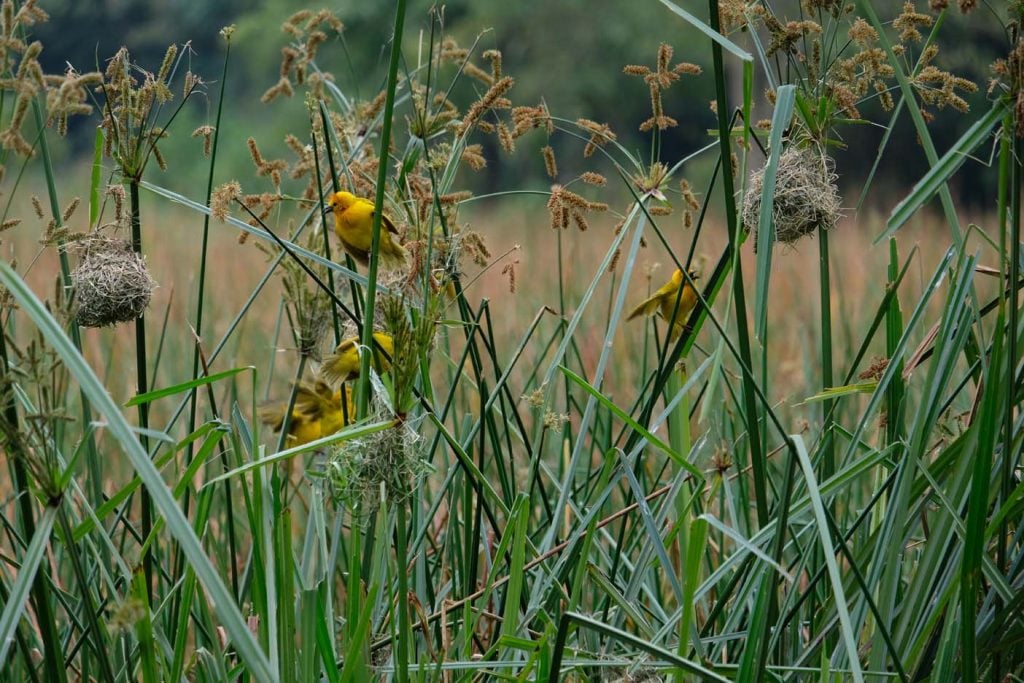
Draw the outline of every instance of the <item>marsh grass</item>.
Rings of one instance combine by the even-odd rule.
[[[36,216],[2,234],[13,263],[0,265],[4,322],[0,408],[7,480],[0,584],[0,670],[17,680],[685,680],[999,680],[1022,667],[1019,312],[1021,50],[1016,25],[1007,24],[1007,56],[967,135],[940,156],[925,126],[931,108],[966,106],[971,87],[934,66],[950,10],[883,17],[866,1],[848,16],[838,2],[805,2],[793,24],[766,5],[708,2],[708,21],[664,0],[667,15],[712,47],[707,65],[675,64],[670,46],[651,46],[652,66],[628,65],[622,78],[651,102],[648,151],[634,155],[601,120],[562,118],[542,104],[521,103],[498,50],[456,45],[445,32],[443,11],[410,18],[397,2],[394,33],[418,21],[422,39],[390,42],[387,87],[367,102],[354,100],[323,69],[344,25],[327,11],[290,16],[280,75],[263,99],[305,95],[309,115],[284,143],[293,156],[271,159],[269,142],[248,140],[254,173],[216,187],[220,111],[196,141],[154,122],[175,109],[132,119],[147,86],[156,102],[173,74],[174,52],[159,70],[34,80],[30,47],[11,42],[14,110],[1,109],[9,165],[36,149],[10,215]],[[882,100],[886,141],[895,117],[909,113],[932,169],[888,218],[861,207],[790,247],[776,243],[787,150],[828,148],[860,117],[865,97]],[[158,282],[143,329],[79,330],[71,314],[74,229],[102,226],[119,196],[134,246]],[[363,339],[362,372],[336,389],[355,392],[357,406],[337,430],[296,446],[285,437],[302,382],[316,379],[321,352],[352,332]],[[388,274],[341,257],[323,217],[325,197],[348,188],[376,203],[372,238],[379,241],[382,209],[397,223],[412,256],[409,271]],[[109,110],[87,185],[58,184],[40,123],[88,113],[81,89],[117,81],[125,108]],[[710,142],[683,159],[664,159],[660,136],[675,125],[664,92],[693,77],[714,79],[716,99]],[[531,153],[554,185],[476,198],[461,187],[486,161],[480,141],[491,135],[496,149]],[[699,266],[700,303],[685,321],[625,322],[623,314],[679,268]],[[966,221],[946,183],[992,138],[997,142],[996,212]],[[174,193],[140,163],[152,148],[181,141],[209,154],[204,198]],[[2,32],[9,42],[42,16],[7,1]],[[569,178],[553,152],[555,139],[573,142],[589,170]],[[287,398],[280,434],[267,434],[257,417],[266,400]],[[769,85],[770,122],[754,126],[755,76]],[[395,341],[387,363],[370,371],[378,328]],[[741,67],[743,100],[729,101],[726,64]],[[88,221],[63,209],[74,195],[89,196]],[[103,145],[121,131],[135,131],[127,148]],[[717,169],[700,184],[691,172],[698,162]],[[675,322],[687,327],[677,340],[664,337]]]

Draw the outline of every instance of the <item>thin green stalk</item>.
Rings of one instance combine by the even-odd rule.
[[[960,574],[960,598],[961,624],[960,628],[962,677],[966,681],[979,680],[979,659],[977,631],[979,597],[981,593],[981,566],[987,540],[985,532],[987,515],[990,507],[990,484],[998,430],[998,416],[1007,393],[1012,395],[1014,391],[1006,392],[1001,385],[1004,337],[1002,333],[1003,318],[1000,314],[994,337],[988,369],[980,389],[982,393],[971,428],[978,433],[972,441],[973,447],[971,475]],[[1011,302],[1010,311],[1016,309],[1016,302]],[[1009,338],[1013,338],[1016,331],[1011,328]],[[1005,460],[1009,454],[1003,451],[1002,455]]]
[[[135,322],[136,358],[136,372],[137,394],[143,394],[148,391],[145,321],[144,312]],[[137,254],[142,255],[139,192],[138,178],[130,178],[129,184],[130,219],[132,236],[132,249]],[[147,489],[143,488],[140,495],[141,513],[141,538],[148,538],[152,530],[152,513],[150,495]],[[153,604],[153,553],[150,546],[143,550],[142,561],[149,603]],[[147,401],[138,405],[139,425],[141,429],[147,430],[149,426],[149,405]],[[149,439],[145,431],[138,436],[143,449],[149,453]]]
[[[201,343],[204,317],[210,214],[204,214],[199,267],[194,331],[196,339],[193,350],[192,379],[198,378],[200,369]],[[221,86],[219,95],[211,145],[205,204],[209,206],[211,201],[219,146],[219,141],[231,46],[230,34],[226,34],[226,48],[220,82]],[[224,480],[229,550],[231,557],[236,557],[236,547],[234,531],[234,514],[230,480]],[[198,406],[198,387],[189,392],[189,413],[187,430],[191,434],[195,429]],[[182,593],[178,592],[169,613],[169,624],[177,623]],[[237,599],[239,595],[238,586],[237,563],[229,562],[233,592]],[[189,514],[191,498],[191,488],[186,488],[182,504],[185,515]],[[186,451],[184,460],[186,469],[194,458],[194,444],[190,442]],[[175,567],[182,567],[183,557],[179,549],[173,563]],[[226,472],[228,462],[222,461]]]
[[[39,137],[39,149],[46,183],[51,215],[57,228],[63,227],[63,216],[58,202],[54,170],[47,138],[45,134],[46,127],[41,105],[37,98],[32,98],[33,117],[37,127],[41,133]],[[89,473],[90,492],[93,504],[101,504],[104,494],[103,487],[104,481],[94,433],[91,429],[86,438],[86,467]],[[62,285],[67,293],[71,290],[71,270],[66,245],[62,240],[57,246]],[[79,391],[83,424],[92,424],[92,419],[90,403],[87,399],[84,391]],[[77,323],[73,321],[69,324],[70,337],[76,349],[82,351],[81,332]]]
[[[1016,137],[1013,144],[1011,212],[1009,250],[1010,254],[1009,311],[1008,315],[1010,335],[1008,341],[1009,362],[1007,387],[1016,387],[1015,375],[1019,357],[1018,341],[1019,307],[1021,233],[1022,185],[1024,181],[1024,161],[1021,157],[1024,152],[1024,139]],[[1004,499],[1010,495],[1012,484],[1012,471],[1016,464],[1013,460],[1013,448],[1014,434],[1013,423],[1015,408],[1017,402],[1015,392],[1009,392],[1010,402],[1005,414],[1006,424],[1004,438]]]
[[[756,397],[760,395],[754,381],[741,261],[739,257],[739,230],[732,166],[726,166],[722,175],[724,200],[729,236],[729,255],[733,261],[733,293],[737,327],[739,359],[744,368],[742,380],[745,426],[750,449],[750,464],[753,476],[756,506],[759,526],[764,527],[770,519],[767,492],[767,464],[762,448],[758,403]],[[763,587],[766,604],[759,603],[751,629],[759,635],[752,643],[748,642],[747,648],[754,648],[751,653],[744,652],[745,670],[752,666],[757,677],[763,674],[767,659],[767,641],[762,628],[765,624],[774,622],[777,611],[777,595],[766,574]],[[732,137],[728,116],[729,107],[726,93],[724,61],[721,44],[713,39],[712,44],[717,107],[718,133],[723,165],[731,164],[732,155],[730,142]],[[783,433],[789,455],[783,489],[775,514],[781,518],[776,531],[774,560],[780,562],[784,545],[786,523],[796,464],[796,453],[788,437]],[[720,32],[719,0],[709,0],[710,26],[715,31]],[[744,128],[749,130],[749,120],[744,120]],[[769,408],[768,415],[774,418]]]
[[[820,326],[821,362],[821,390],[825,391],[834,386],[832,344],[831,298],[828,230],[818,228],[819,254]],[[827,481],[835,472],[835,450],[832,430],[834,401],[829,399],[822,402],[823,421],[821,431],[819,481]],[[828,600],[827,586],[822,585],[820,591],[816,591],[809,610],[813,624],[817,625],[821,616],[818,609],[817,599]],[[822,558],[821,549],[816,546],[812,551],[815,557],[814,565]],[[829,515],[835,516],[835,502],[830,500],[827,509]]]
[[[205,203],[208,207],[211,201],[219,142],[219,138],[228,71],[231,44],[229,35],[226,41],[226,50],[222,70],[221,83],[210,153],[210,159]],[[202,338],[208,251],[210,215],[204,214],[201,244],[195,319],[195,337]],[[190,403],[188,425],[188,433],[194,432],[197,416],[197,389],[190,391]],[[192,370],[192,379],[198,378],[200,363],[200,347],[198,343],[194,347]],[[186,467],[193,460],[193,446],[190,442],[185,455]],[[184,513],[188,516],[190,495],[187,490],[183,502]],[[230,494],[227,499],[230,506]]]
[[[726,166],[722,175],[723,191],[731,254],[738,254],[738,222],[733,175],[727,161],[731,159],[731,134],[728,117],[729,107],[726,93],[725,70],[721,45],[716,41],[712,41],[712,46],[717,106],[718,134],[723,162]],[[769,509],[767,497],[766,468],[760,437],[758,411],[752,377],[744,372],[743,389],[744,414],[750,451],[750,464],[752,468],[759,525],[764,526],[769,522]],[[735,258],[733,280],[739,354],[744,367],[753,369],[741,263],[740,258]],[[709,0],[710,24],[715,31],[719,31],[719,0]],[[745,121],[743,126],[749,126],[749,122]]]
[[[318,147],[316,136],[312,129],[312,120],[311,122],[311,130],[317,187],[323,188]],[[332,301],[331,309],[335,346],[341,342],[341,327],[338,306]],[[329,232],[325,223],[323,227],[324,249],[324,258],[331,260],[331,253]],[[334,271],[328,268],[327,273],[327,284],[331,291],[335,292]],[[318,194],[321,206],[321,216],[326,213],[322,197],[322,190]],[[347,406],[347,402],[342,401],[343,408]],[[325,139],[325,144],[329,144]]]
[[[380,241],[390,154],[389,155],[398,70],[401,57],[401,47],[407,0],[397,0],[384,105],[379,154],[379,164],[375,195],[371,243],[363,319],[361,343],[365,349],[375,349],[373,337]],[[409,641],[406,637],[408,630],[408,609],[405,570],[408,565],[407,550],[405,540],[405,506],[408,500],[398,500],[397,507],[398,543],[396,549],[396,563],[399,568],[398,622],[399,640],[396,661],[396,679],[400,683],[408,681]],[[370,365],[373,354],[367,353],[361,355],[360,372],[356,390],[357,402],[357,415],[360,419],[367,415],[370,395]]]
[[[295,649],[295,603],[293,596],[295,587],[294,558],[291,545],[292,525],[292,513],[290,508],[284,506],[282,494],[280,503],[277,499],[282,487],[275,487],[275,496],[272,541],[276,546],[274,553],[274,579],[277,584],[278,604],[276,614],[271,617],[278,620],[278,647],[280,654],[280,666],[279,673],[281,680],[287,682],[296,681],[297,659]],[[274,467],[275,476],[280,471],[279,467]],[[309,642],[303,646],[314,647]],[[287,482],[287,476],[281,480]]]
[[[1008,500],[1014,487],[1014,473],[1017,458],[1014,449],[1015,434],[1014,424],[1017,393],[1013,388],[1017,386],[1016,373],[1018,361],[1019,288],[1021,236],[1021,188],[1024,177],[1024,160],[1020,157],[1024,150],[1021,137],[1015,137],[1016,128],[1021,122],[1013,120],[1014,127],[1004,131],[1004,136],[1013,136],[1013,151],[1010,176],[1010,232],[1009,241],[1010,275],[1008,303],[1008,343],[1007,386],[1012,388],[1006,394],[1007,405],[1003,409],[1004,418],[1000,475],[1000,497],[1002,504]],[[1003,572],[1007,572],[1007,541],[1009,532],[1008,523],[1004,517],[998,535],[996,566]],[[993,663],[992,680],[999,680],[1001,676],[1001,659],[997,651]],[[1005,179],[1002,162],[1000,168],[1000,196],[1005,190],[1003,183]],[[1001,612],[1002,601],[997,594],[994,608],[997,613]],[[1001,334],[998,328],[994,334]]]
[[[556,233],[558,280],[559,320],[564,321],[568,320],[565,291],[565,278],[563,268],[563,231],[559,229]],[[566,414],[570,414],[571,387],[569,378],[563,374],[563,394],[564,404],[563,409]],[[559,326],[559,342],[563,344],[567,333],[567,324],[563,321]],[[566,423],[562,430],[562,437],[559,442],[570,439],[571,428]],[[564,461],[559,457],[559,478],[565,474],[561,470]]]
[[[364,349],[375,349],[373,337],[376,293],[379,262],[379,251],[387,176],[389,168],[391,134],[398,70],[401,57],[401,44],[406,8],[406,0],[397,0],[396,12],[393,32],[381,133],[380,149],[378,154],[379,164],[375,196],[375,208],[373,218],[371,248],[369,257],[368,280],[365,294],[364,321],[361,342]],[[366,416],[369,403],[371,353],[361,354],[360,372],[357,387],[357,415],[360,419]]]
[[[906,386],[901,373],[895,376],[886,395],[886,423],[887,445],[899,445],[905,440],[904,409]],[[904,325],[898,292],[893,297],[886,313],[886,346],[887,358],[893,357],[904,333]],[[888,271],[888,281],[892,287],[897,278],[900,267],[896,239],[890,238],[890,257]],[[901,371],[903,361],[899,364]]]
[[[407,557],[407,530],[406,507],[409,503],[409,498],[403,491],[403,499],[396,501],[397,514],[396,529],[396,567],[397,575],[398,637],[395,663],[397,680],[403,683],[408,680],[408,670],[412,641],[412,635],[409,618],[408,579],[407,570],[408,566]]]
[[[1011,168],[1011,157],[1014,150],[1014,136],[1015,126],[1013,113],[1007,113],[1003,120],[1000,139],[999,170],[997,185],[997,216],[999,227],[1000,281],[1000,292],[1007,292],[1007,298],[999,300],[999,309],[1003,310],[1004,302],[1017,302],[1016,298],[1010,298],[1009,276],[1008,271],[1012,269],[1013,260],[1008,261],[1009,255],[1008,238],[1012,229],[1008,224],[1012,187],[1014,172]],[[1008,405],[1003,426],[1003,445],[1002,466],[1000,472],[1001,485],[1000,490],[1000,502],[1005,503],[1012,487],[1012,464],[1014,460],[1008,447],[1012,442],[1012,410]],[[996,546],[996,565],[1003,572],[1007,571],[1006,542],[1008,531],[1008,525],[1005,519],[1000,525]],[[1000,663],[997,653],[993,663],[993,680],[997,680]],[[1002,602],[997,594],[995,605],[996,612],[1002,609]],[[1012,340],[1016,333],[1012,324],[1008,329]],[[1014,364],[1008,364],[1011,382]]]
[[[330,123],[324,103],[320,102],[318,107],[324,136],[324,142],[331,182],[332,192],[340,191],[339,178],[333,154]],[[350,279],[349,282],[352,302],[357,326],[360,315],[360,289],[358,283]],[[356,265],[351,255],[343,250],[342,253],[345,259],[346,267],[354,272],[356,269]],[[318,188],[321,188],[322,197],[322,185],[318,179]],[[347,164],[344,171],[349,174]],[[319,160],[317,155],[314,160]],[[355,149],[351,153],[355,155]]]
[[[684,588],[693,589],[693,582],[687,579],[696,574],[696,569],[692,567],[691,561],[695,555],[703,550],[691,535],[686,512],[690,508],[693,492],[688,485],[682,484],[674,502],[675,512],[674,524],[677,531],[675,549],[678,555],[679,569],[681,576],[686,577]],[[668,417],[669,444],[677,453],[686,454],[690,452],[691,439],[689,417],[689,399],[684,395],[675,409]],[[693,606],[685,601],[680,607],[684,612],[679,624],[679,640],[676,653],[681,657],[685,657],[689,649],[689,632]],[[666,386],[665,402],[671,401],[685,384],[685,368],[671,374]],[[680,465],[673,462],[673,481],[685,475]],[[692,591],[687,594],[692,600]],[[670,330],[674,321],[669,322]]]
[[[143,683],[156,683],[159,679],[157,671],[156,646],[151,615],[151,607],[147,601],[144,584],[144,576],[136,569],[133,579],[132,596],[141,603],[142,614],[135,623],[135,634],[139,645],[140,665]]]
[[[819,249],[819,274],[821,329],[821,387],[823,391],[834,386],[833,365],[830,274],[828,233],[825,229],[818,230]],[[822,428],[822,441],[820,445],[821,459],[820,480],[825,481],[831,477],[835,470],[835,452],[832,431],[834,401],[829,399],[822,402],[822,409],[824,417]],[[830,506],[830,511],[834,516],[834,506]]]

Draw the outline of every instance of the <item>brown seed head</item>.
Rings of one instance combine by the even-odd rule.
[[[514,79],[506,76],[497,81],[484,95],[483,97],[472,105],[464,118],[459,131],[460,135],[464,135],[486,112],[491,110],[499,99],[503,97],[514,84]]]
[[[547,174],[551,179],[555,179],[557,176],[557,164],[553,148],[549,144],[548,146],[543,147],[541,151],[544,161]]]

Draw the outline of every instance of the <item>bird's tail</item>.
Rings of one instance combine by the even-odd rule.
[[[408,269],[410,261],[410,257],[408,252],[405,247],[395,241],[391,241],[388,246],[389,248],[382,248],[380,251],[380,259],[381,265],[391,270],[403,270]]]

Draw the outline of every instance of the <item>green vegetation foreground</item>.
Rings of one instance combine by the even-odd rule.
[[[677,60],[669,44],[650,45],[653,64],[624,66],[621,92],[650,99],[643,154],[629,149],[602,118],[563,118],[544,102],[521,102],[497,48],[454,41],[438,8],[407,30],[405,0],[396,1],[385,85],[368,101],[346,92],[326,69],[345,27],[330,11],[300,11],[285,21],[280,73],[263,100],[303,96],[308,116],[284,141],[289,158],[269,158],[273,141],[246,140],[255,172],[224,183],[217,166],[230,75],[233,29],[224,28],[223,72],[208,82],[190,70],[190,51],[173,46],[152,72],[122,47],[95,72],[46,75],[30,32],[48,17],[34,0],[0,4],[0,137],[8,198],[1,227],[32,259],[0,263],[0,436],[9,479],[1,482],[0,667],[11,680],[183,681],[546,680],[1015,680],[1024,667],[1021,439],[1020,201],[1024,123],[1024,4],[1015,1],[988,15],[1005,41],[985,88],[942,67],[944,28],[978,7],[966,0],[881,16],[868,1],[805,0],[793,6],[710,0],[706,17],[663,0],[664,17],[710,49],[706,65]],[[836,155],[848,130],[874,124],[880,165],[898,120],[909,120],[930,171],[906,192],[870,245],[837,233],[876,225],[858,218],[876,170],[863,179],[859,199],[840,196]],[[677,159],[665,152],[669,130],[701,124],[675,118],[666,96],[704,78],[716,91],[704,142]],[[464,189],[492,155],[528,151],[554,184],[541,190],[512,185],[486,198]],[[80,192],[55,168],[51,145],[72,119],[96,124],[92,174]],[[998,173],[983,220],[964,225],[947,183],[966,165],[990,158]],[[525,248],[492,249],[501,237],[489,218],[524,199],[542,202],[551,227],[532,225]],[[207,159],[205,195],[191,198],[154,181],[172,151]],[[787,251],[817,247],[816,295],[785,280]],[[927,124],[950,111],[970,122],[952,148],[936,150]],[[176,215],[199,229],[195,259],[170,259]],[[256,249],[262,271],[248,291],[224,272]],[[198,98],[210,101],[211,119],[188,135],[175,126]],[[920,211],[934,224],[925,249],[907,245],[906,227]],[[879,287],[853,285],[878,251],[885,266]],[[178,316],[160,290],[186,292],[186,313]],[[819,303],[812,325],[794,313],[811,297]],[[24,197],[36,176],[46,195]]]

